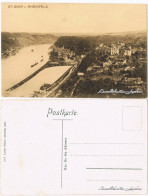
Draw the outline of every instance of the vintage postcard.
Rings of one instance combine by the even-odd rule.
[[[1,109],[2,116],[1,123],[1,183],[0,188],[2,196],[18,196],[23,195],[27,196],[70,195],[142,195],[147,193],[147,99],[117,99],[93,99],[82,99],[78,101],[71,99],[63,100],[65,99],[7,100],[2,100]]]
[[[2,58],[1,62],[2,66],[2,97],[35,97],[44,98],[48,97],[71,98],[143,98],[147,97],[147,10],[146,5],[138,4],[81,4],[27,3],[10,3],[1,3],[1,13],[2,27],[1,31],[2,43],[2,47],[1,52]]]
[[[147,84],[147,5],[139,4],[59,3],[25,3],[1,2],[1,79],[0,120],[1,129],[0,134],[0,196],[24,196],[85,195],[138,195],[147,194]],[[125,99],[111,99],[113,98],[127,98]]]

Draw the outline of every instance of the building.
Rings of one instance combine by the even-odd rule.
[[[93,63],[94,64],[90,65],[87,69],[87,73],[88,72],[94,71],[103,70],[102,66],[97,65]]]
[[[105,45],[102,43],[101,42],[100,47],[103,47]]]
[[[84,73],[82,72],[78,72],[78,74],[76,75],[80,76],[84,76]]]
[[[130,45],[129,47],[125,49],[124,54],[126,56],[131,56],[132,52],[131,47]]]
[[[122,43],[118,44],[120,43],[116,44],[111,44],[111,55],[115,55],[126,56],[131,56],[132,55],[132,51],[131,46],[128,47],[126,46]]]
[[[111,55],[117,55],[115,54],[119,55],[119,52],[120,46],[115,44],[111,44]]]
[[[129,83],[132,84],[143,84],[143,82],[140,77],[136,78],[125,78],[125,80],[124,81]]]
[[[103,68],[108,67],[112,64],[111,61],[106,61],[108,62],[103,62]]]
[[[124,52],[125,52],[124,48],[120,48],[119,53],[120,56],[124,56]]]

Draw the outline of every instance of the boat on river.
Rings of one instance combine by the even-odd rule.
[[[30,66],[33,67],[37,65],[39,63],[37,62],[34,64]]]

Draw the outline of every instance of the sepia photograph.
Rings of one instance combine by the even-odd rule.
[[[114,4],[60,3],[10,3],[1,3],[1,91],[2,97],[11,97],[56,98],[143,98],[147,97],[147,7],[143,4]]]

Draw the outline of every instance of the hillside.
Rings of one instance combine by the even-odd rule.
[[[147,45],[147,33],[145,32],[123,32],[125,33],[109,34],[94,36],[63,36],[59,37],[57,41],[55,42],[55,46],[59,47],[63,47],[64,45],[64,48],[69,49],[73,51],[77,54],[84,54],[90,51],[101,44],[101,43],[105,44],[110,45],[114,43],[121,42],[134,46],[142,47],[146,49]]]
[[[4,53],[7,49],[10,50],[12,48],[19,47],[21,48],[25,46],[41,44],[52,44],[57,40],[57,36],[56,36],[49,34],[30,33],[14,33],[2,32],[1,36],[2,40],[2,53]]]

